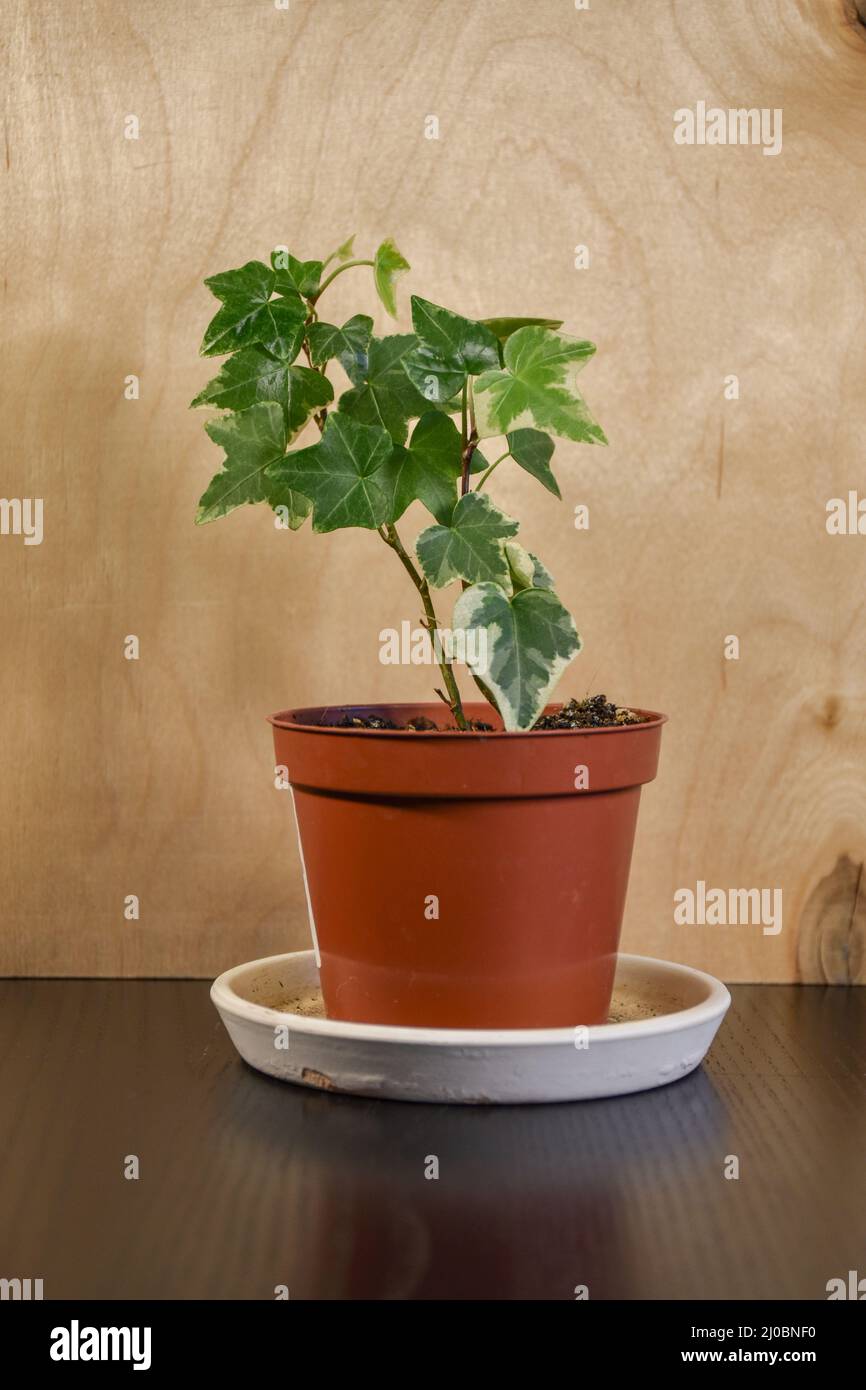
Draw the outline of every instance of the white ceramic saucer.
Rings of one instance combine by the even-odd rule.
[[[330,1091],[403,1100],[476,1104],[565,1101],[619,1095],[664,1085],[691,1072],[704,1058],[731,1000],[727,988],[715,978],[690,967],[634,955],[620,954],[610,1022],[586,1029],[470,1030],[412,1028],[334,1021],[325,1018],[313,950],[264,958],[238,966],[217,977],[210,995],[240,1056],[254,1068],[280,1079]]]

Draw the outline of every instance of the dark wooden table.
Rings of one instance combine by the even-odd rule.
[[[708,1061],[700,1071],[666,1088],[622,1099],[536,1107],[440,1107],[340,1097],[291,1087],[256,1074],[237,1059],[201,981],[0,981],[0,1277],[43,1278],[45,1298],[273,1299],[276,1286],[286,1285],[292,1299],[574,1298],[575,1285],[587,1284],[591,1298],[826,1298],[826,1281],[866,1265],[866,989],[741,985]],[[139,1180],[124,1178],[126,1156],[139,1158]],[[424,1178],[430,1155],[439,1157],[439,1180]],[[730,1155],[739,1158],[739,1180],[724,1177]]]

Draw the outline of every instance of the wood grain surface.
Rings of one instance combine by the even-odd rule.
[[[408,289],[475,315],[552,313],[600,346],[582,380],[612,443],[607,451],[560,443],[561,505],[518,470],[498,469],[498,501],[523,517],[526,541],[541,550],[586,641],[563,693],[597,692],[670,714],[658,782],[645,790],[623,940],[626,949],[677,958],[735,980],[866,980],[866,679],[864,675],[866,535],[828,536],[825,503],[865,486],[866,29],[847,0],[593,0],[589,10],[550,0],[292,0],[285,11],[264,0],[10,1],[4,8],[2,442],[0,495],[44,498],[44,542],[0,535],[1,972],[55,975],[208,975],[250,957],[304,945],[303,892],[287,796],[275,790],[267,714],[284,706],[426,696],[429,672],[379,664],[379,630],[417,617],[411,588],[390,553],[368,533],[280,533],[262,508],[196,531],[194,507],[219,458],[187,404],[211,373],[195,352],[212,305],[201,278],[287,243],[304,256],[322,255],[353,231],[363,253],[391,234],[414,265],[402,288],[400,325],[408,326]],[[783,150],[771,158],[754,146],[683,146],[673,142],[674,111],[698,103],[783,110]],[[672,894],[696,885],[783,890],[784,928],[677,926]],[[378,309],[365,271],[328,290],[332,316]],[[590,530],[574,529],[576,505],[590,507]],[[124,659],[124,637],[139,637],[140,660]],[[127,896],[140,898],[140,920],[124,919]],[[739,660],[724,659],[726,636],[739,637]],[[140,399],[124,398],[127,376],[140,377]],[[424,137],[429,115],[439,117],[439,140]],[[586,245],[591,263],[576,270],[575,247]],[[729,376],[739,377],[739,399],[724,398]]]
[[[522,1107],[451,1107],[357,1099],[294,1088],[251,1071],[237,1057],[201,983],[158,981],[0,981],[0,1105],[9,1138],[0,1188],[0,1266],[4,1277],[43,1278],[45,1299],[273,1299],[276,1286],[287,1285],[291,1299],[573,1299],[576,1285],[587,1285],[590,1299],[826,1299],[828,1280],[862,1269],[866,1231],[866,1090],[862,1062],[866,1034],[866,992],[851,988],[741,985],[705,1064],[689,1077],[660,1090],[610,1100]],[[139,1159],[138,1180],[123,1177],[129,1156]],[[423,1176],[431,1155],[440,1161],[437,1181]]]

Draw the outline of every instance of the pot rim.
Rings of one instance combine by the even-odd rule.
[[[489,731],[448,729],[424,730],[394,729],[371,729],[307,723],[296,717],[301,714],[332,712],[336,714],[362,709],[369,712],[411,710],[426,707],[435,710],[443,707],[428,701],[406,701],[394,703],[324,705],[282,710],[266,718],[274,728],[329,736],[370,737],[403,740],[449,739],[472,740],[566,737],[593,735],[631,734],[662,726],[670,717],[666,714],[626,705],[621,707],[643,716],[640,723],[568,729],[540,730],[493,730]],[[480,702],[464,702],[464,709],[468,712],[474,709],[483,711],[490,708]],[[562,702],[554,702],[548,709],[562,708]]]

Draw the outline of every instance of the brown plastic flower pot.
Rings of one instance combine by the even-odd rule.
[[[377,715],[402,725],[419,715],[442,723],[442,704],[314,708],[282,712],[272,717],[277,765],[286,767],[293,794],[325,1005],[329,1018],[397,1025],[466,1028],[539,1028],[605,1022],[610,1004],[641,786],[655,777],[664,715],[641,710],[642,723],[577,731],[505,732],[489,705],[467,704],[466,716],[494,724],[494,733],[385,731],[328,727],[348,716]]]

